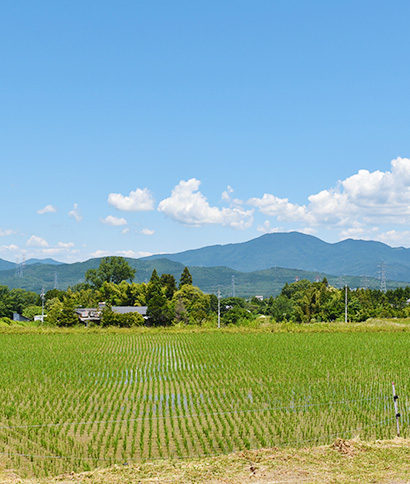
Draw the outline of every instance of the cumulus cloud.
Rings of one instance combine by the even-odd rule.
[[[19,250],[19,248],[18,246],[14,244],[9,244],[11,245],[3,245],[1,246],[1,250],[10,251],[15,252]]]
[[[12,235],[16,233],[14,230],[10,229],[2,229],[0,226],[0,237],[3,237]]]
[[[336,187],[330,188],[308,197],[309,204],[305,205],[292,204],[288,199],[282,199],[270,194],[265,194],[260,198],[252,198],[247,202],[252,206],[256,207],[264,214],[285,222],[296,222],[313,227],[322,226],[340,228],[344,230],[344,234],[365,232],[370,225],[392,223],[406,225],[410,223],[410,158],[397,158],[391,162],[391,170],[387,172],[362,170],[344,180],[337,183]]]
[[[283,227],[273,227],[272,228],[271,223],[269,220],[265,220],[265,222],[257,227],[257,231],[263,233],[276,233],[283,232],[285,231]]]
[[[36,212],[39,214],[54,213],[58,210],[54,206],[49,204],[50,205],[47,205],[41,209],[40,209]]]
[[[392,230],[388,231],[377,235],[377,240],[378,240],[392,246],[407,246],[408,248],[410,237],[410,231],[406,230],[402,231]]]
[[[82,221],[82,217],[79,210],[78,203],[75,203],[72,210],[68,213],[69,216],[73,218],[78,222]]]
[[[121,217],[121,218],[110,215],[105,218],[106,219],[101,219],[101,221],[104,225],[105,224],[112,226],[120,226],[127,225],[127,221],[126,219]]]
[[[288,199],[281,199],[271,194],[264,194],[262,198],[252,198],[247,202],[252,206],[259,208],[260,211],[266,215],[274,217],[281,221],[307,221],[309,218],[309,214],[306,207],[290,203]]]
[[[163,200],[159,203],[158,210],[173,219],[186,225],[199,226],[207,224],[218,224],[239,229],[249,228],[253,222],[253,210],[247,211],[237,207],[225,208],[220,209],[217,207],[210,206],[205,196],[199,191],[200,181],[194,178],[186,181],[182,180],[172,191],[171,197]]]
[[[45,239],[39,236],[33,235],[32,235],[26,243],[26,246],[35,247],[48,247],[49,244],[48,243]]]
[[[155,232],[156,231],[147,228],[143,228],[141,231],[141,234],[148,236],[152,236]]]
[[[119,210],[126,211],[136,212],[145,211],[149,211],[154,210],[154,199],[150,191],[146,188],[142,189],[138,188],[134,191],[131,191],[128,197],[118,193],[110,193],[108,197],[108,203],[114,207]]]

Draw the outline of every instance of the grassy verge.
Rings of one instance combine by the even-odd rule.
[[[366,332],[410,332],[410,318],[398,318],[396,319],[370,319],[364,322],[347,323],[342,322],[293,323],[279,323],[266,321],[266,319],[261,319],[253,322],[248,326],[236,326],[232,325],[224,326],[219,329],[214,327],[205,326],[183,325],[182,324],[168,327],[140,327],[130,328],[108,327],[101,328],[96,326],[88,328],[83,326],[67,327],[60,327],[44,325],[33,325],[35,324],[0,326],[0,334],[12,334],[55,333],[59,334],[70,333],[88,334],[109,333],[128,334],[133,333],[137,334],[152,333],[210,333],[214,332],[231,333],[257,333],[261,332],[270,333],[343,333]]]
[[[3,472],[0,476],[0,482],[6,484],[19,482],[23,484],[67,483],[112,484],[126,483],[209,484],[223,483],[240,484],[248,482],[256,484],[265,484],[284,483],[289,484],[304,483],[319,484],[377,483],[404,484],[410,481],[410,441],[402,439],[387,441],[363,442],[359,440],[344,441],[339,439],[329,446],[298,449],[263,449],[256,451],[246,451],[224,456],[179,461],[173,460],[159,460],[137,464],[118,466],[77,474],[72,473],[52,478],[34,479],[19,479],[15,474]]]

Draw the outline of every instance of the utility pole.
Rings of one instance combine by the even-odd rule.
[[[380,272],[379,270],[380,276],[380,291],[384,293],[386,293],[387,288],[386,285],[386,270],[384,262],[383,262],[379,265],[380,269]]]
[[[347,310],[348,306],[347,297],[347,282],[345,285],[345,323],[347,323]]]
[[[42,314],[41,321],[43,325],[44,322],[44,299],[45,297],[44,288],[42,288],[42,291],[40,295],[41,296],[42,304]]]
[[[401,437],[400,436],[399,422],[400,414],[398,410],[398,401],[397,403],[398,397],[396,393],[395,386],[395,385],[396,384],[392,383],[393,394],[394,404],[395,415],[396,419],[397,437]]]
[[[220,328],[220,302],[221,294],[219,288],[218,290],[218,328]]]

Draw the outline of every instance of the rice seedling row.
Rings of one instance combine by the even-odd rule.
[[[391,382],[395,381],[403,403],[401,410],[402,435],[408,435],[409,416],[406,412],[410,398],[407,363],[410,338],[406,333],[332,334],[231,334],[220,333],[188,334],[81,334],[55,334],[1,335],[0,412],[0,458],[8,466],[18,470],[23,475],[46,475],[112,464],[168,457],[179,458],[268,446],[313,444],[330,442],[338,436],[359,435],[363,438],[391,438],[396,434]]]

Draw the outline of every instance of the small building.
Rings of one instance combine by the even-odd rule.
[[[89,322],[94,322],[98,323],[100,321],[101,317],[101,311],[95,308],[77,308],[75,311],[79,318],[80,322],[84,322],[87,326]]]
[[[13,321],[20,322],[26,322],[30,321],[30,319],[23,316],[18,313],[13,313]]]
[[[79,318],[80,322],[88,325],[89,322],[99,323],[101,319],[102,311],[107,307],[105,303],[99,303],[98,308],[77,308],[75,311]],[[122,314],[135,313],[140,313],[145,319],[147,312],[147,306],[112,306],[111,309],[114,313]]]

